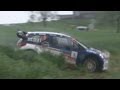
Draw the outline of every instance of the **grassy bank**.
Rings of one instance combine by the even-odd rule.
[[[43,27],[41,23],[29,24],[31,23],[25,24],[14,25],[8,26],[0,26],[0,72],[0,78],[91,78],[120,78],[120,37],[120,33],[116,33],[115,30],[116,30],[115,27],[109,26],[101,27],[103,26],[96,28],[96,31],[87,31],[89,32],[84,31],[80,31],[76,30],[74,24],[80,25],[79,21],[76,22],[72,20],[67,20],[65,21],[57,21],[49,22],[47,27]],[[89,46],[97,48],[102,50],[106,50],[110,52],[111,54],[109,69],[107,72],[99,73],[90,73],[84,72],[79,69],[73,69],[65,68],[66,66],[64,63],[62,58],[56,56],[52,56],[48,54],[36,55],[32,57],[32,58],[28,56],[26,58],[26,55],[29,55],[25,52],[15,52],[14,49],[16,47],[16,43],[18,39],[16,36],[16,32],[18,28],[25,31],[53,31],[63,33],[70,35],[74,37],[79,41],[88,45]],[[87,24],[87,22],[84,22],[83,25]],[[8,46],[8,48],[5,47]]]

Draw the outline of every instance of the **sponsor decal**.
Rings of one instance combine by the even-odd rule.
[[[65,54],[67,53],[64,54],[65,60],[65,61],[71,64],[75,64],[76,62],[76,60],[73,56],[72,58],[70,54]]]
[[[78,52],[72,51],[71,56],[71,57],[76,59],[78,54]]]

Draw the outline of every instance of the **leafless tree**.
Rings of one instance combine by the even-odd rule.
[[[31,19],[32,23],[35,19],[37,15],[38,16],[37,19],[37,21],[42,21],[43,22],[43,26],[46,27],[47,25],[47,21],[49,18],[53,18],[51,19],[55,18],[56,14],[56,12],[53,13],[52,11],[31,11],[30,21]]]
[[[43,22],[43,26],[45,26],[46,28],[47,24],[47,19],[51,16],[51,12],[49,11],[41,11],[39,12],[40,14]]]
[[[34,11],[31,11],[30,17],[28,21],[29,22],[31,23],[34,22],[36,15],[35,16]]]

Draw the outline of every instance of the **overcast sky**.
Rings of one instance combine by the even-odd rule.
[[[29,17],[29,13],[26,11],[0,11],[0,24],[5,24],[18,23],[23,23],[28,21]],[[72,11],[59,11],[56,13],[61,14],[72,14]]]
[[[73,12],[71,11],[58,11],[58,14],[73,14]]]

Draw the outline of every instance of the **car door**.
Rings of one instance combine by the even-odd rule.
[[[76,60],[78,56],[78,53],[79,49],[77,48],[79,48],[76,42],[71,38],[67,38],[68,47],[71,48],[67,51],[70,53],[66,53],[65,51],[65,55],[66,61],[72,64],[76,64]]]
[[[38,41],[38,43],[36,45],[36,49],[38,52],[39,53],[49,51],[49,35],[45,34],[41,34],[41,36],[40,34],[36,41]]]
[[[48,51],[54,55],[58,55],[62,54],[61,49],[60,50],[57,38],[59,36],[50,34],[49,33],[48,38],[49,46],[44,50],[47,51]]]
[[[27,43],[27,47],[26,45],[27,49],[31,49],[37,51],[38,52],[39,51],[39,47],[38,46],[40,43],[40,35],[33,33],[34,34],[29,34],[28,36]]]
[[[75,51],[75,49],[73,47],[73,42],[71,38],[63,36],[52,36],[51,39],[51,43],[50,47],[52,48],[52,52],[56,54],[63,54],[65,57],[66,61],[70,63],[75,64],[77,56],[77,53],[79,52]]]

